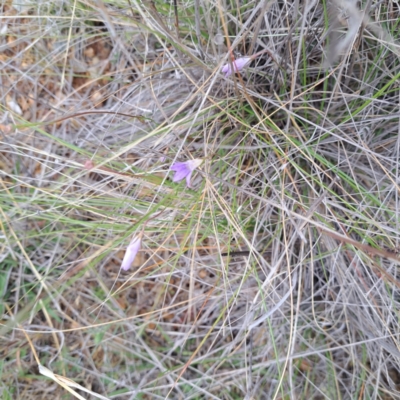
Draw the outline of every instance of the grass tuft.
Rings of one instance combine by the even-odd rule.
[[[71,398],[150,399],[400,399],[399,288],[399,157],[399,20],[397,3],[301,2],[296,1],[176,2],[121,0],[94,2],[61,1],[3,1],[0,25],[1,98],[0,131],[0,395],[2,399],[67,399]],[[172,180],[171,164],[194,159],[204,160],[193,173],[190,188]],[[143,242],[129,271],[119,269],[127,247],[136,234]],[[258,55],[239,73],[224,78],[220,67],[240,57]]]

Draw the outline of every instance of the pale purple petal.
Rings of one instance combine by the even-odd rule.
[[[234,62],[235,70],[236,71],[240,71],[251,61],[251,57],[243,57],[238,59]]]
[[[121,269],[127,271],[131,266],[141,246],[141,238],[136,236],[135,236],[130,243],[127,248],[121,265]]]
[[[230,64],[227,64],[222,67],[221,72],[224,73],[226,78],[230,76],[232,74],[232,70]]]
[[[203,160],[201,159],[194,159],[186,162],[187,165],[190,171],[192,171],[199,167],[202,164]]]
[[[221,69],[221,72],[226,75],[224,76],[227,77],[231,74],[231,69],[229,64],[224,65]]]
[[[177,182],[183,179],[191,172],[186,162],[184,163],[176,163],[170,167],[174,172],[175,170],[175,174],[173,178],[173,182]]]
[[[176,171],[178,171],[182,169],[182,168],[186,168],[186,166],[187,162],[177,162],[175,163],[171,166],[171,170]]]
[[[232,62],[233,68],[235,72],[239,72],[251,61],[251,57],[242,57]],[[221,72],[225,74],[225,77],[229,77],[232,73],[232,69],[230,63],[229,63],[227,64],[226,64],[222,67]]]
[[[188,169],[184,169],[186,170],[181,170],[176,172],[173,178],[173,182],[178,182],[187,177],[190,172]]]
[[[185,178],[186,178],[187,186],[190,187],[190,180],[193,170],[200,166],[203,161],[204,160],[198,159],[192,159],[194,160],[189,160],[185,162],[179,162],[175,163],[171,166],[171,170],[175,171],[175,174],[173,178],[173,182],[177,182]]]

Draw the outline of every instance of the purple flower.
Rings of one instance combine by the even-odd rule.
[[[222,67],[221,72],[225,74],[225,77],[229,77],[233,72],[232,69],[232,65],[233,67],[234,72],[239,72],[251,61],[251,57],[243,57],[236,60],[226,64]]]
[[[131,266],[141,246],[141,237],[137,236],[134,236],[127,248],[121,265],[121,269],[127,271]]]
[[[194,159],[184,162],[178,162],[174,163],[171,167],[171,170],[175,171],[175,174],[173,178],[173,182],[177,182],[182,180],[182,179],[186,178],[187,187],[191,188],[190,181],[193,170],[200,166],[203,161],[204,160],[198,159]]]

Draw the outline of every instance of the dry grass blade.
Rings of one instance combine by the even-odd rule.
[[[71,388],[79,389],[97,398],[105,400],[109,400],[108,398],[98,394],[92,391],[85,388],[69,379],[59,375],[55,374],[51,371],[45,367],[39,364],[39,372],[43,375],[51,379],[73,395],[75,397],[82,400],[86,400]]]

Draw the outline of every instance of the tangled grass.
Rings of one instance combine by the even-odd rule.
[[[307,1],[174,2],[125,0],[103,1],[34,1],[3,1],[0,31],[1,93],[0,146],[0,298],[0,391],[2,399],[67,399],[71,398],[148,399],[400,399],[399,294],[400,203],[399,8],[397,2]],[[193,190],[171,180],[171,164],[192,159],[204,160],[192,177]],[[142,247],[129,272],[119,270],[128,243],[137,234],[142,235]],[[220,68],[235,58],[259,53],[241,73],[224,78]]]

